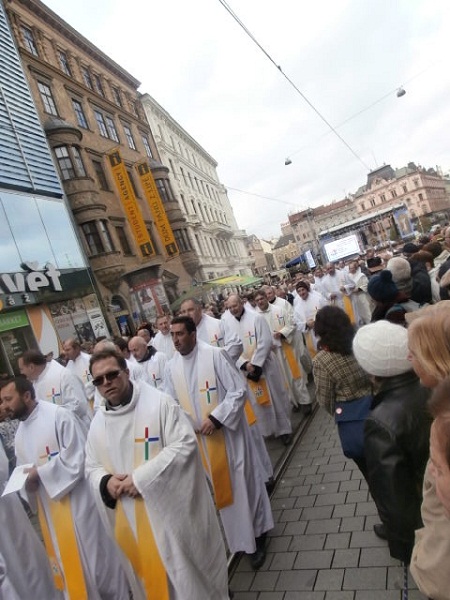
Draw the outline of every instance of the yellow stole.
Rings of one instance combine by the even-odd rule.
[[[317,354],[317,350],[315,349],[311,331],[307,330],[305,333],[305,338],[306,346],[310,354],[311,358],[313,358]]]
[[[196,435],[204,468],[212,483],[216,506],[219,510],[233,504],[233,494],[224,434],[223,429],[218,429],[210,436]],[[206,419],[218,405],[218,398],[217,385],[214,367],[213,354],[209,346],[197,343],[197,386],[201,420]],[[179,355],[175,355],[171,367],[172,377],[178,401],[187,414],[191,417],[193,422],[197,422],[197,416],[191,399],[189,395],[188,386],[184,371],[183,358]]]
[[[37,493],[38,505],[38,517],[53,576],[56,589],[64,591],[70,600],[88,600],[88,595],[85,583],[83,569],[78,549],[71,508],[70,493],[60,500],[56,501],[49,498],[43,489]],[[56,436],[54,423],[47,422],[44,433],[46,442],[45,452],[40,455],[37,462],[39,466],[59,455],[59,446]],[[50,529],[49,521],[51,521],[59,553],[60,560],[59,562]],[[46,494],[46,504],[48,508],[48,514],[44,509],[43,501],[38,494]]]
[[[144,500],[140,496],[132,500],[134,511],[135,526],[136,534],[131,526],[124,507],[124,502],[131,502],[131,499],[118,500],[115,511],[115,526],[114,533],[118,544],[131,563],[136,574],[140,579],[145,590],[147,600],[169,600],[169,591],[166,571],[160,556],[146,509]],[[144,400],[138,403],[135,413],[134,450],[134,464],[135,468],[158,455],[161,450],[161,444],[159,428],[159,404],[149,407]]]
[[[257,382],[247,379],[248,384],[254,395],[257,403],[261,405],[271,405],[271,401],[270,396],[265,378],[262,376]],[[243,352],[242,356],[248,361],[250,361],[257,347],[257,342],[255,333],[253,328],[253,331],[244,332],[241,338],[243,345]]]
[[[348,295],[344,294],[343,295],[343,302],[344,310],[349,318],[352,324],[354,325],[356,321],[352,303],[351,299]]]
[[[302,376],[301,370],[297,361],[292,347],[286,340],[282,340],[282,347],[286,360],[291,372],[293,379],[300,379]]]

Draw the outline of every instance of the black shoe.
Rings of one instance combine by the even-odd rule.
[[[234,592],[230,589],[228,589],[229,599],[229,600],[233,600],[234,596]]]
[[[273,477],[271,477],[265,484],[266,490],[268,495],[270,496],[270,495],[273,491],[275,487],[275,481]]]
[[[300,406],[296,405],[293,405],[292,410],[292,412],[296,413],[300,412],[301,409]]]
[[[301,411],[303,415],[308,416],[312,413],[312,404],[304,404],[302,405],[301,406]]]
[[[266,552],[265,548],[260,548],[262,549],[257,549],[254,553],[249,555],[250,561],[250,562],[252,569],[256,571],[260,569],[263,565],[266,559]]]
[[[280,438],[282,442],[285,446],[288,446],[292,444],[293,438],[292,434],[282,434],[280,437]]]
[[[386,540],[388,539],[387,532],[386,528],[384,524],[380,523],[381,524],[374,524],[373,528],[375,535],[381,539]]]

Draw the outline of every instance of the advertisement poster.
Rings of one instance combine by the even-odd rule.
[[[163,286],[160,281],[155,279],[138,285],[130,289],[130,293],[132,300],[133,316],[136,312],[138,316],[137,320],[141,322],[154,322],[159,314],[169,311],[169,303]]]

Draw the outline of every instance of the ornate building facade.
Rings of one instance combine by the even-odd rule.
[[[175,300],[181,288],[189,286],[197,263],[186,233],[187,225],[173,193],[167,167],[163,165],[140,101],[139,82],[38,0],[10,0],[6,8],[29,85],[69,202],[78,234],[87,256],[112,329],[129,334],[140,321],[152,319]],[[143,162],[149,166],[162,201],[164,214],[168,219],[179,248],[179,254],[169,257],[136,167]],[[119,151],[129,179],[127,195],[134,201],[132,219],[113,173],[109,159],[113,151]],[[140,236],[148,241],[145,253],[139,242]]]
[[[203,281],[229,275],[251,275],[251,264],[245,246],[246,233],[238,228],[225,186],[220,183],[216,169],[217,163],[177,122],[173,117],[148,94],[143,94],[142,103],[152,130],[161,160],[169,169],[169,176],[181,210],[188,225],[185,238],[179,240],[179,244],[188,245],[194,248],[198,261],[195,270],[193,264],[191,273],[195,280]]]

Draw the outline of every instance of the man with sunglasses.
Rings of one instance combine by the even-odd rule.
[[[135,600],[154,598],[161,600],[228,600],[226,556],[217,518],[199,456],[195,434],[188,420],[174,400],[143,381],[131,381],[125,360],[121,354],[107,349],[93,354],[90,364],[92,382],[105,400],[93,419],[86,446],[86,473],[104,517],[104,521],[120,549]]]

